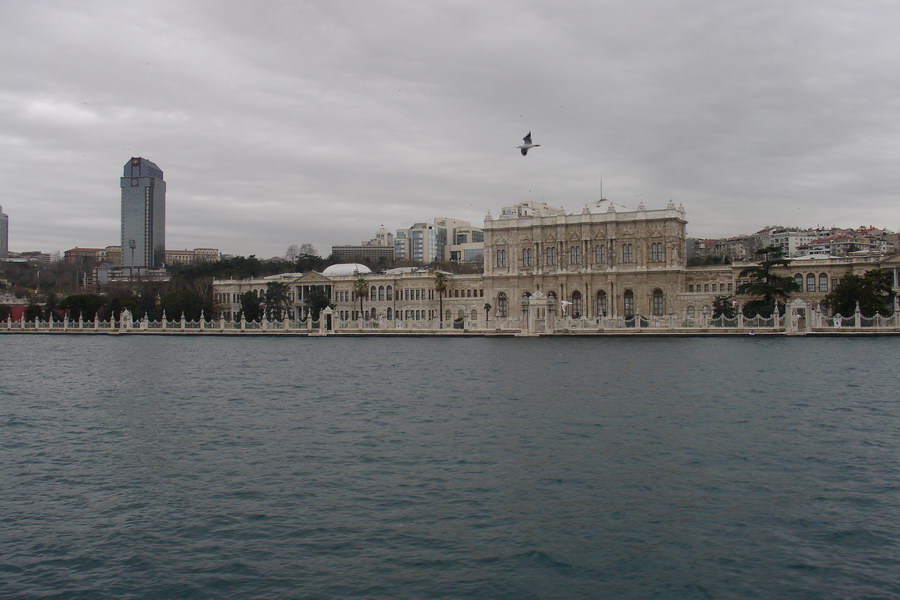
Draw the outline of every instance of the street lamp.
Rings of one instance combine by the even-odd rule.
[[[131,256],[130,273],[129,280],[133,279],[134,255],[135,250],[136,246],[136,240],[132,239],[128,239],[128,245],[131,250]]]

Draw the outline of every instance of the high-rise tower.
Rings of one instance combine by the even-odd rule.
[[[121,185],[121,236],[122,258],[124,267],[162,267],[165,255],[165,205],[166,189],[163,173],[155,163],[141,157],[133,157],[125,165]]]
[[[0,205],[0,258],[8,258],[8,216],[2,212],[2,205]]]

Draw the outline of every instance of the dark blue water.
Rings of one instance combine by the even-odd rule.
[[[0,343],[0,598],[900,598],[900,338],[836,339],[691,338],[687,339],[278,339],[3,335]]]

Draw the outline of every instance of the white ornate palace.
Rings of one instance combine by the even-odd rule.
[[[361,265],[335,265],[321,273],[290,273],[255,279],[214,281],[214,299],[224,319],[236,319],[240,309],[240,296],[249,291],[264,296],[268,282],[277,281],[288,285],[291,307],[287,319],[303,319],[307,314],[306,301],[313,286],[321,288],[334,304],[335,329],[366,329],[376,322],[381,329],[432,329],[458,327],[469,329],[527,329],[527,319],[544,318],[529,310],[529,297],[546,299],[546,308],[553,316],[597,327],[636,316],[656,322],[689,323],[709,318],[715,297],[732,295],[740,282],[739,273],[748,263],[707,267],[687,267],[685,252],[685,209],[670,202],[665,208],[628,210],[604,200],[573,215],[542,205],[517,212],[505,211],[498,219],[488,215],[484,220],[485,262],[483,274],[447,275],[447,289],[442,298],[435,290],[435,275],[425,269],[396,269],[374,274]],[[893,273],[895,288],[900,288],[900,255],[884,256],[794,259],[784,274],[791,274],[803,287],[795,296],[814,311],[845,273],[881,268]],[[359,278],[367,280],[368,292],[360,301],[353,289]]]

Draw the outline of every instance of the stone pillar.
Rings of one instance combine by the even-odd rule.
[[[206,324],[206,322],[204,312],[201,308],[201,313],[199,322],[199,326],[200,330],[205,330]]]
[[[858,300],[857,300],[854,317],[855,321],[854,327],[858,329],[862,327],[861,317],[861,313]]]

